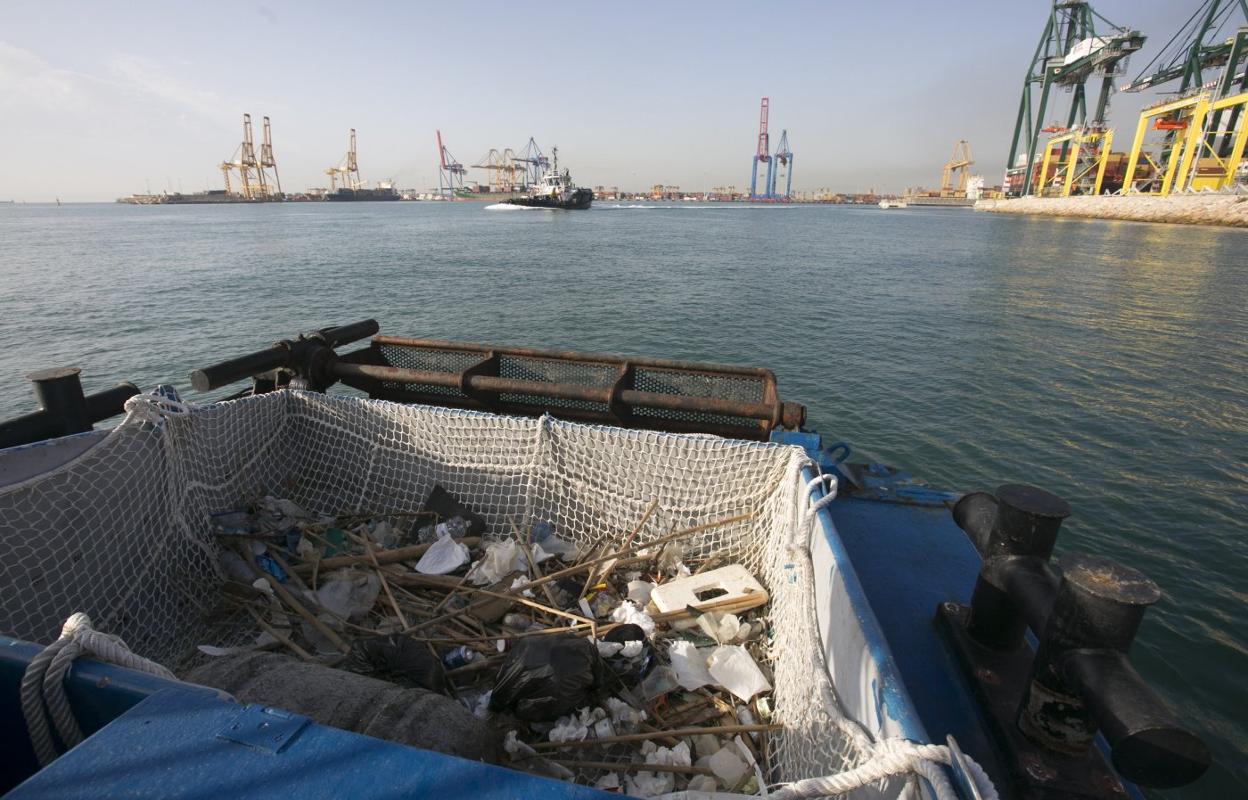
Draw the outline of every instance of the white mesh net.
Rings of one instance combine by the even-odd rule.
[[[834,710],[820,700],[826,685],[814,615],[812,572],[808,555],[787,545],[804,540],[803,451],[770,444],[579,425],[550,419],[523,419],[285,390],[170,415],[159,425],[136,413],[87,453],[58,469],[0,491],[0,546],[6,554],[1,571],[0,632],[41,643],[55,639],[63,621],[76,610],[88,613],[99,629],[121,636],[136,653],[178,669],[187,665],[198,643],[226,644],[254,634],[250,622],[214,610],[221,578],[208,516],[269,494],[290,498],[308,510],[334,515],[350,512],[397,513],[418,509],[437,483],[487,519],[490,535],[507,536],[510,519],[552,522],[561,537],[584,545],[635,526],[655,498],[658,507],[636,541],[640,543],[679,528],[753,512],[748,520],[708,531],[686,542],[687,559],[727,556],[754,572],[771,593],[772,640],[767,664],[773,673],[775,718],[786,730],[769,738],[773,782],[838,772],[861,761],[862,749],[838,727]]]

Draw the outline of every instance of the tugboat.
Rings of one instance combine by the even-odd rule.
[[[531,207],[572,210],[584,210],[590,208],[593,197],[592,189],[584,187],[576,187],[572,182],[568,170],[559,171],[556,147],[552,152],[553,159],[551,167],[542,178],[540,184],[532,189],[527,195],[502,201],[509,204]]]

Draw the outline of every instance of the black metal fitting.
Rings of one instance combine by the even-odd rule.
[[[1048,607],[1058,582],[1047,566],[1062,522],[1070,513],[1070,507],[1060,498],[1035,487],[1012,484],[999,487],[994,496],[983,493],[967,494],[953,508],[954,519],[968,534],[983,558],[983,564],[973,593],[968,631],[975,640],[988,647],[1003,650],[1011,649],[1021,644],[1028,622],[1027,611]]]
[[[308,379],[312,387],[323,390],[333,384],[336,379],[329,373],[334,357],[332,348],[348,344],[376,334],[380,328],[376,320],[370,319],[342,326],[330,327],[303,334],[292,340],[282,340],[263,350],[193,371],[190,376],[193,388],[198,391],[208,391],[251,377],[279,371],[290,371]],[[283,385],[283,381],[279,379],[270,384],[268,378],[262,377],[259,386]]]
[[[0,423],[0,448],[6,448],[92,430],[94,424],[122,412],[126,400],[140,392],[134,384],[128,382],[88,396],[83,394],[79,368],[65,367],[36,371],[26,376],[31,382],[41,410]]]
[[[1169,787],[1187,784],[1201,775],[1211,762],[1208,748],[1199,737],[1180,726],[1168,707],[1131,667],[1126,655],[1148,606],[1159,600],[1160,590],[1142,574],[1104,558],[1085,555],[1064,557],[1058,573],[1048,564],[1062,521],[1071,513],[1068,505],[1056,496],[1033,487],[1007,484],[993,494],[966,494],[953,508],[953,517],[984,557],[969,608],[945,603],[937,612],[994,726],[1015,779],[1042,793],[1073,786],[1110,787],[1104,791],[1088,788],[1085,796],[1116,796],[1122,790],[1092,742],[1098,731],[1105,735],[1117,773],[1143,786]],[[1024,638],[1030,627],[1040,644],[1034,657]]]

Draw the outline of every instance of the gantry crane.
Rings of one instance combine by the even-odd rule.
[[[758,165],[766,162],[768,174],[765,178],[764,193],[770,184],[770,174],[772,167],[770,152],[768,128],[769,97],[762,97],[760,108],[760,119],[758,139],[756,151],[753,157],[753,162],[750,186],[750,199],[757,199],[761,197],[757,191]]]
[[[440,130],[437,130],[437,139],[440,159],[439,172],[439,192],[445,199],[454,200],[456,189],[463,190],[464,177],[467,171],[465,167],[453,157],[443,143]]]
[[[264,197],[268,195],[264,172],[261,168],[254,151],[252,127],[250,114],[243,114],[243,139],[229,160],[219,164],[223,177],[226,194],[235,194],[230,175],[236,172],[238,176],[238,196],[249,200]]]
[[[515,162],[523,165],[523,182],[526,187],[538,184],[550,165],[550,160],[544,156],[532,136],[527,144],[515,158]]]
[[[789,200],[792,194],[791,189],[792,167],[794,155],[790,149],[787,138],[787,130],[782,130],[776,151],[769,166],[767,174],[767,199],[780,200]],[[776,186],[781,168],[783,168],[785,175],[786,189],[782,195],[777,193]]]
[[[1127,57],[1141,48],[1146,37],[1138,31],[1114,25],[1096,12],[1086,0],[1053,0],[1049,16],[1025,77],[1022,94],[1007,165],[1007,184],[1011,194],[1030,194],[1033,182],[1033,170],[1053,86],[1068,89],[1072,95],[1064,127],[1045,126],[1051,132],[1063,133],[1075,128],[1103,129],[1114,78],[1123,71]],[[1092,114],[1088,114],[1085,85],[1093,74],[1102,77],[1098,98]],[[1109,26],[1110,32],[1098,34],[1095,28],[1096,19]],[[1040,86],[1039,101],[1033,106],[1033,89]]]
[[[330,192],[337,191],[340,180],[343,188],[354,190],[363,189],[363,183],[360,177],[358,168],[356,142],[356,131],[353,127],[349,132],[349,147],[347,153],[337,166],[327,169],[326,174],[330,177],[331,183]]]
[[[266,190],[266,196],[280,198],[283,194],[281,189],[279,176],[272,143],[270,118],[264,115],[262,125],[262,144],[258,164],[258,171],[261,184]],[[267,173],[268,169],[272,171],[271,181]]]
[[[974,163],[969,142],[965,140],[959,140],[955,145],[952,157],[943,167],[940,197],[965,197],[970,168]],[[954,187],[955,173],[957,186]]]
[[[1127,166],[1123,191],[1166,194],[1187,190],[1226,190],[1240,182],[1248,129],[1248,0],[1201,0],[1195,12],[1154,58],[1123,90],[1133,93],[1179,80],[1178,97],[1142,111]],[[1146,150],[1145,140],[1151,130],[1163,132],[1153,147]],[[1232,25],[1238,25],[1230,35],[1223,32]]]
[[[487,170],[487,180],[490,190],[498,192],[512,192],[518,183],[516,175],[521,168],[517,165],[514,150],[507,148],[502,151],[493,148],[472,167]]]

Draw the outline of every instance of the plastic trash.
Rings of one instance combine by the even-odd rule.
[[[724,613],[708,612],[698,616],[698,625],[705,634],[720,644],[729,644],[748,637],[751,629],[749,622],[744,623],[733,613]]]
[[[485,532],[487,525],[483,517],[472,511],[446,490],[439,485],[435,485],[425,503],[422,510],[436,514],[439,521],[448,521],[458,517],[466,520],[468,524],[467,535],[479,536]]]
[[[385,636],[370,637],[354,641],[348,662],[348,668],[355,672],[372,676],[401,686],[416,687],[439,693],[446,693],[446,677],[442,661],[432,654],[424,644],[402,634],[392,634]]]
[[[675,671],[677,681],[685,690],[693,690],[715,682],[707,667],[707,654],[697,649],[691,642],[684,640],[678,640],[671,643],[669,654],[672,669]]]
[[[533,524],[530,531],[530,541],[534,543],[541,543],[554,534],[554,525],[548,521],[538,521]]]
[[[594,784],[594,788],[606,792],[617,792],[621,787],[620,779],[617,773],[609,772],[598,779]]]
[[[609,718],[616,727],[626,732],[632,732],[648,717],[644,711],[637,710],[624,701],[614,697],[608,697],[605,702]]]
[[[478,651],[469,648],[463,645],[460,645],[443,654],[441,658],[444,666],[447,670],[459,668],[484,658]]]
[[[425,552],[415,566],[415,571],[428,575],[445,575],[455,571],[470,561],[470,552],[468,547],[448,536],[443,536]]]
[[[210,518],[216,532],[223,535],[243,536],[253,532],[255,522],[253,516],[245,510],[234,510],[212,514]]]
[[[686,793],[699,792],[713,793],[717,792],[719,787],[717,781],[712,776],[704,775],[696,775],[690,778],[686,788]]]
[[[535,562],[540,563],[552,557],[558,557],[566,561],[579,559],[581,550],[577,545],[567,542],[555,536],[551,535],[540,542],[533,544],[532,553]]]
[[[643,608],[650,602],[651,593],[655,586],[652,582],[640,580],[630,580],[627,584],[627,599],[635,603],[639,606]]]
[[[420,528],[417,534],[418,543],[429,543],[443,537],[460,538],[467,536],[470,529],[470,522],[462,517],[455,517],[447,521]]]
[[[551,721],[588,705],[603,683],[603,664],[595,645],[586,638],[567,635],[522,638],[506,656],[497,676],[489,706],[491,711],[510,711],[518,718],[530,721]]]
[[[356,621],[364,618],[375,603],[381,588],[377,574],[371,571],[353,571],[344,568],[336,571],[330,575],[315,593],[316,602],[323,608],[335,616],[350,621]]]
[[[604,738],[615,734],[611,720],[604,709],[587,707],[572,715],[560,717],[548,735],[550,742],[582,741],[588,738]]]
[[[725,689],[744,702],[748,702],[755,694],[768,691],[772,688],[753,658],[744,647],[737,645],[727,645],[714,648],[707,660],[707,668],[715,683]]]
[[[655,633],[655,624],[652,618],[647,614],[635,603],[629,600],[624,600],[612,611],[610,619],[614,622],[625,623],[635,625],[642,629],[648,639]]]
[[[640,687],[644,698],[648,701],[655,699],[680,687],[674,670],[666,666],[659,666],[650,672],[641,683]]]
[[[472,583],[479,586],[498,582],[513,572],[525,573],[528,569],[528,562],[515,541],[510,539],[489,544],[482,558],[472,566],[468,574]]]
[[[598,644],[600,652],[605,657],[608,667],[629,687],[635,685],[647,672],[652,660],[652,651],[643,631],[639,626],[632,624],[623,624],[611,629]]]
[[[690,570],[683,562],[684,548],[681,544],[673,542],[665,546],[658,557],[657,566],[667,577],[674,577],[678,576],[685,577],[690,575]]]
[[[693,737],[693,746],[696,756],[700,759],[707,758],[719,750],[723,745],[719,738],[711,734],[703,734]]]
[[[735,747],[725,746],[706,759],[706,765],[722,783],[725,789],[730,789],[736,786],[749,770],[749,765],[737,753]]]
[[[675,774],[668,772],[655,773],[642,770],[628,777],[629,794],[638,797],[650,797],[672,791],[675,785]],[[646,764],[685,766],[691,766],[690,753],[688,743],[683,741],[670,748],[657,746],[653,741],[645,741],[641,748]]]
[[[749,571],[739,564],[734,564],[700,574],[674,580],[654,588],[650,599],[658,612],[668,612],[685,609],[690,606],[696,607],[706,603],[736,601],[740,603],[738,611],[768,603],[768,593]]]

